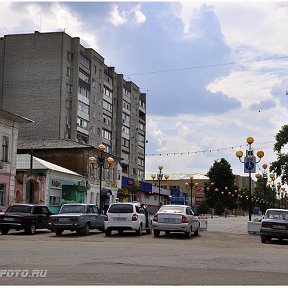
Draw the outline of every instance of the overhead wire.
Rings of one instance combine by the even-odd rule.
[[[154,74],[171,72],[180,71],[190,70],[197,69],[201,69],[217,67],[233,65],[249,63],[257,62],[261,62],[265,61],[274,60],[288,59],[288,56],[283,56],[279,57],[274,57],[261,59],[249,60],[242,61],[236,62],[220,63],[216,64],[204,65],[195,66],[183,68],[176,68],[164,70],[150,71],[146,72],[132,73],[128,74],[124,74],[125,77],[135,76],[142,75]]]
[[[198,154],[202,153],[203,154],[209,152],[209,153],[223,151],[236,148],[247,147],[248,145],[249,144],[244,144],[242,145],[235,145],[226,147],[206,149],[194,151],[182,152],[170,152],[148,153],[144,155],[147,156],[166,156],[173,155],[171,156],[181,155],[179,156],[193,154]],[[275,142],[265,142],[263,143],[258,143],[258,145],[261,144],[266,144],[273,143]],[[266,147],[265,149],[273,149],[273,147],[269,147],[269,148]],[[258,149],[262,149],[264,148],[256,148]]]

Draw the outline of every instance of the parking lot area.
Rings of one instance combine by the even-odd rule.
[[[99,231],[91,231],[88,236],[79,236],[74,232],[65,231],[60,237],[50,232],[42,230],[33,235],[27,235],[22,232],[11,232],[7,235],[0,235],[1,270],[17,269],[28,273],[26,277],[19,277],[3,275],[0,279],[0,285],[12,284],[19,285],[140,285],[287,285],[288,281],[287,268],[286,270],[287,259],[286,255],[288,242],[284,241],[280,242],[275,240],[268,244],[262,244],[258,235],[248,235],[247,230],[247,217],[215,217],[208,220],[208,230],[200,232],[200,236],[193,236],[189,240],[182,234],[161,235],[157,239],[152,234],[148,235],[136,236],[134,232],[128,232],[121,235],[115,232],[109,237]],[[45,277],[34,277],[32,273],[35,269],[40,270]]]

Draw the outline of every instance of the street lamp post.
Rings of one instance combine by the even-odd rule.
[[[254,142],[254,138],[249,136],[246,140],[248,145],[248,149],[246,151],[246,157],[244,157],[244,162],[241,158],[243,157],[243,152],[240,150],[236,152],[236,155],[241,163],[244,163],[244,173],[249,173],[249,221],[251,221],[252,198],[251,183],[252,185],[251,177],[251,173],[255,173],[256,171],[256,163],[259,163],[264,156],[264,152],[261,150],[257,151],[257,154],[256,154],[259,159],[260,160],[256,161],[256,157],[253,155],[253,151],[251,146]]]
[[[97,159],[94,157],[89,157],[89,162],[93,169],[94,167],[95,169],[95,165],[97,162],[99,169],[99,186],[100,194],[99,205],[100,213],[103,214],[104,214],[104,210],[102,198],[102,172],[103,168],[107,168],[105,167],[105,154],[104,156],[105,148],[106,148],[104,144],[100,144],[98,148],[98,149],[100,153],[97,157]],[[108,167],[109,169],[114,162],[114,160],[112,157],[108,157],[106,160]]]
[[[166,181],[167,180],[169,179],[169,175],[164,175],[162,171],[163,169],[163,165],[159,165],[158,167],[159,171],[158,175],[157,173],[158,187],[158,192],[159,200],[158,198],[159,204],[159,209],[161,205],[161,182],[163,179],[163,175]],[[154,173],[153,175],[152,173],[151,178],[154,180],[156,176]]]
[[[194,187],[193,180],[193,176],[191,176],[189,177],[190,181],[191,182],[186,182],[185,185],[187,189],[190,187],[190,199],[191,209],[193,206],[193,199],[192,201],[193,197],[192,199],[193,195],[193,185]]]
[[[267,164],[263,164],[262,167],[263,168],[262,175],[258,174],[259,173],[255,174],[256,179],[259,180],[261,176],[263,180],[263,198],[264,204],[263,202],[264,209],[266,212],[266,207],[267,209],[265,202],[266,204],[266,190],[268,179],[267,172],[266,170],[268,166]]]
[[[158,185],[159,191],[159,200],[158,198],[159,202],[159,209],[161,205],[160,197],[161,191],[161,181],[163,178],[163,174],[162,172],[163,166],[161,165],[158,166],[159,172],[157,175],[158,183],[159,187]]]
[[[274,208],[275,191],[275,183],[274,183],[276,178],[275,175],[276,174],[270,174],[269,176],[272,182],[272,208]]]

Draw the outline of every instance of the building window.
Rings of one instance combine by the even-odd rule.
[[[67,51],[67,59],[70,63],[71,59],[71,52],[69,51]]]
[[[96,65],[94,65],[94,69],[93,69],[95,76],[97,73],[97,69]]]
[[[123,94],[129,98],[130,98],[131,94],[131,92],[125,88],[123,88]]]
[[[90,82],[90,77],[80,69],[79,72],[79,78],[85,82],[89,84]]]
[[[108,102],[104,100],[103,101],[103,109],[108,110],[110,112],[112,112],[112,104],[111,104]]]
[[[130,144],[128,139],[127,139],[123,137],[122,138],[122,146],[123,146],[127,148],[129,148],[129,144]]]
[[[109,126],[111,126],[112,122],[112,118],[107,116],[108,115],[103,115],[103,123]]]
[[[86,89],[80,86],[79,87],[79,94],[80,94],[85,97],[88,98],[89,98],[90,94],[90,92]]]
[[[60,206],[60,197],[50,196],[49,198],[50,206]]]
[[[78,117],[77,120],[77,126],[78,126],[84,129],[88,130],[88,126],[89,122],[83,119]]]
[[[90,70],[90,62],[86,57],[81,54],[80,55],[80,64],[81,64],[85,67]]]
[[[4,183],[0,183],[0,206],[6,206],[6,184]]]
[[[124,126],[122,126],[122,129],[123,133],[127,134],[128,136],[130,133],[130,129],[128,127]]]
[[[111,140],[111,132],[108,131],[104,129],[102,131],[102,137],[108,140]]]
[[[9,142],[9,138],[7,136],[3,136],[2,143],[2,161],[7,162],[8,162],[8,158]]]
[[[68,93],[72,93],[72,85],[68,83],[66,83],[66,92]]]
[[[113,91],[108,88],[104,86],[103,87],[104,91],[103,92],[104,95],[112,99],[113,92],[111,92]]]
[[[122,113],[122,119],[123,123],[125,123],[129,124],[130,122],[130,116],[128,114],[124,113]]]
[[[128,109],[126,110],[130,110],[130,103],[128,103],[128,102],[124,100],[123,103],[123,108]]]
[[[88,115],[89,115],[89,106],[86,104],[80,101],[78,101],[78,111],[80,111]]]
[[[139,128],[141,131],[145,131],[145,125],[143,123],[139,122]]]
[[[71,75],[71,68],[69,67],[67,67],[66,72],[66,76],[70,77]]]

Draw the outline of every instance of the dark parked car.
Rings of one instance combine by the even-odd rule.
[[[51,230],[50,219],[51,212],[49,210],[47,206],[34,204],[14,204],[9,206],[7,210],[2,214],[0,214],[0,230],[2,234],[6,235],[11,229],[15,229],[18,231],[24,229],[27,234],[35,234],[36,229],[41,229],[45,228]]]
[[[266,243],[266,241],[270,241],[272,238],[276,238],[280,240],[284,239],[288,239],[288,210],[284,209],[267,209],[265,213],[265,215],[261,222],[260,233],[262,243]]]
[[[98,229],[104,233],[104,215],[101,215],[96,205],[90,204],[84,204],[78,203],[80,204],[63,204],[58,214],[56,214],[51,216],[51,224],[57,236],[61,235],[64,230],[76,231],[79,234],[88,235],[90,229]]]

